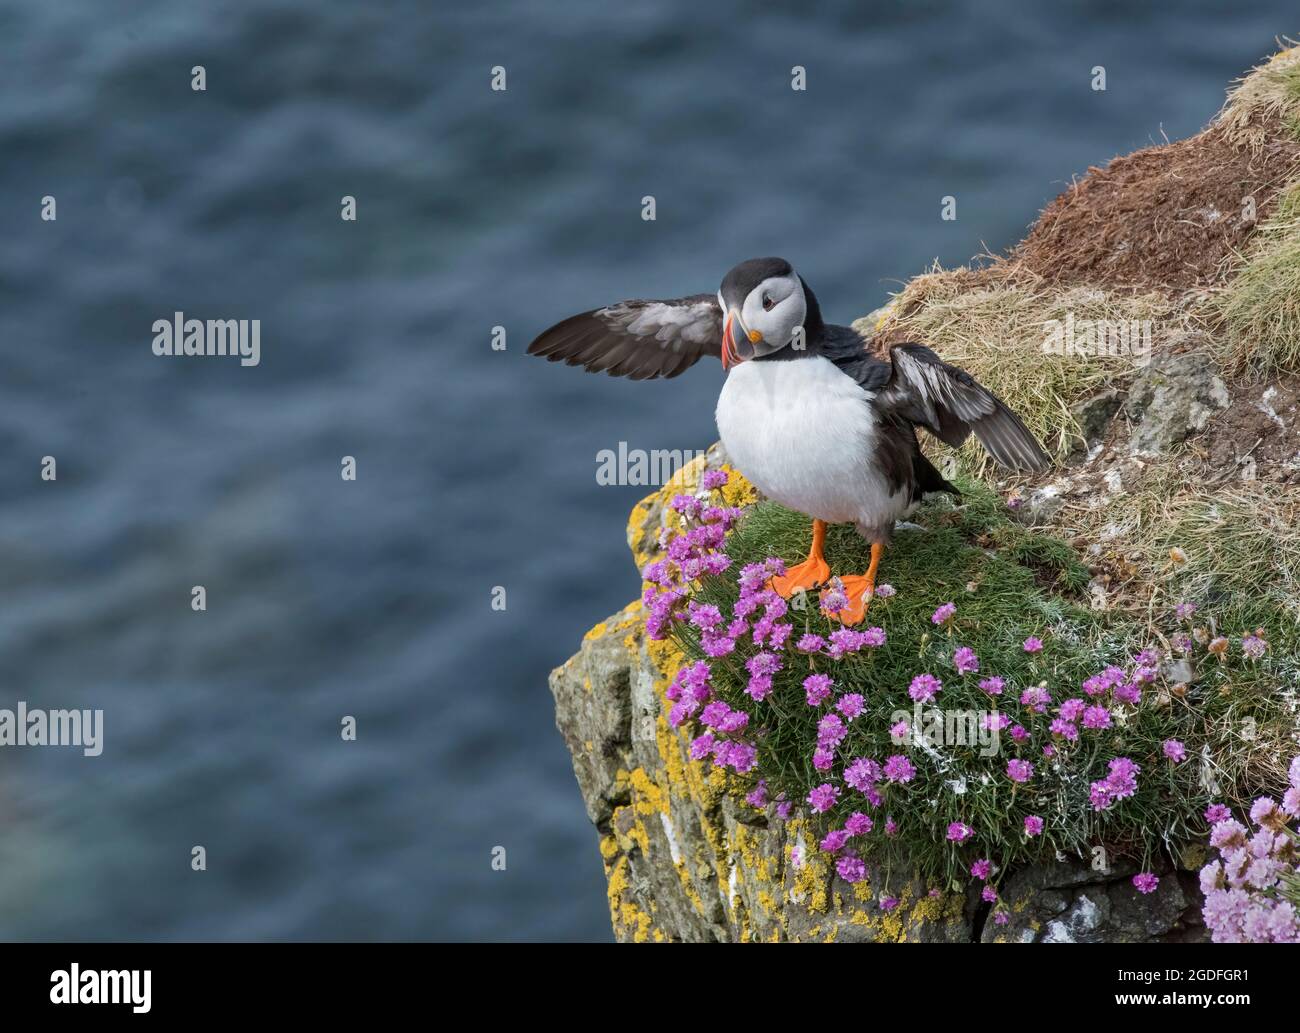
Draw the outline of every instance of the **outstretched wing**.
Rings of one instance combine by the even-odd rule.
[[[629,300],[568,318],[542,333],[530,345],[527,353],[580,366],[591,372],[604,372],[637,380],[676,376],[706,355],[720,356],[723,318],[715,295],[701,294],[673,300]]]
[[[930,349],[918,344],[901,344],[891,348],[892,376],[877,396],[876,404],[883,409],[891,409],[915,424],[923,426],[950,446],[959,446],[973,432],[996,462],[1015,471],[1041,471],[1051,464],[1050,457],[1020,419],[995,396],[965,371],[945,363]]]

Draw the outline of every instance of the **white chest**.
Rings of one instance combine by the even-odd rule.
[[[747,362],[731,369],[719,399],[716,418],[721,440],[733,463],[760,491],[789,508],[829,522],[872,522],[888,515],[898,505],[871,461],[877,431],[867,392],[824,357],[810,356],[787,361]]]

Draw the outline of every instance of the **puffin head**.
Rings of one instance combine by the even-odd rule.
[[[746,360],[774,353],[790,345],[797,329],[804,326],[808,314],[810,292],[788,261],[775,257],[750,259],[737,265],[725,275],[717,297],[724,316],[722,362],[725,369]]]

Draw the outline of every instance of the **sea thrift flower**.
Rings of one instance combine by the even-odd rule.
[[[828,713],[820,721],[818,725],[818,744],[824,747],[830,748],[838,745],[847,734],[847,728],[839,715],[835,713]]]
[[[701,481],[703,489],[710,490],[719,489],[728,483],[729,475],[726,470],[711,470],[705,472]]]
[[[981,896],[982,900],[988,903],[995,903],[998,899],[998,895],[995,889],[991,886],[986,885],[981,892]]]
[[[979,859],[971,865],[970,872],[973,877],[982,880],[986,880],[992,872],[992,866],[990,861],[986,859]]]
[[[869,816],[864,813],[859,811],[853,813],[845,823],[845,828],[852,836],[864,835],[870,832],[873,827],[873,821]]]
[[[1213,655],[1217,656],[1221,662],[1225,660],[1229,644],[1228,640],[1222,636],[1218,636],[1210,641],[1206,649]]]
[[[898,898],[890,896],[882,898],[880,902],[880,906],[883,911],[889,912],[897,908],[900,902]]]
[[[840,698],[835,705],[836,709],[848,720],[853,720],[862,713],[865,703],[863,696],[857,693],[849,693]]]
[[[1108,809],[1115,801],[1132,796],[1138,787],[1136,777],[1141,768],[1128,758],[1120,757],[1112,759],[1109,763],[1109,775],[1104,779],[1093,782],[1090,787],[1090,797],[1095,810],[1100,811]]]
[[[949,602],[942,605],[934,611],[931,617],[931,622],[937,626],[942,625],[949,621],[955,615],[956,607],[954,603]]]
[[[1175,606],[1174,611],[1176,617],[1180,620],[1187,620],[1195,613],[1197,608],[1196,604],[1189,602],[1180,602]]]
[[[1063,702],[1059,708],[1059,715],[1063,720],[1071,722],[1077,721],[1082,714],[1086,706],[1083,700],[1076,698],[1072,698]]]
[[[768,801],[767,796],[767,786],[765,780],[760,779],[754,789],[745,798],[747,802],[752,806],[759,809],[764,809],[767,805]]]
[[[851,787],[864,792],[874,786],[882,776],[881,766],[875,761],[868,758],[858,758],[846,767],[844,775],[845,782]]]
[[[973,649],[964,646],[958,648],[953,655],[952,661],[958,673],[962,675],[979,671],[979,658]]]
[[[1050,726],[1050,730],[1052,734],[1070,741],[1076,741],[1079,736],[1077,726],[1070,722],[1058,718],[1052,721]]]
[[[834,762],[834,754],[832,750],[824,747],[818,747],[813,754],[813,768],[819,771],[826,771],[830,770]]]
[[[1019,783],[1029,782],[1034,773],[1034,766],[1029,762],[1022,759],[1013,759],[1008,762],[1007,769],[1007,775],[1013,781]]]
[[[1030,737],[1030,733],[1021,725],[1018,724],[1011,728],[1010,733],[1013,739],[1019,743],[1026,741]]]
[[[1257,660],[1263,657],[1267,651],[1269,645],[1261,636],[1248,634],[1242,638],[1242,649],[1245,656],[1252,660]]]
[[[1212,804],[1205,810],[1204,817],[1209,823],[1214,824],[1227,820],[1231,816],[1229,808],[1222,804]]]
[[[896,835],[899,827],[892,817],[887,817],[885,825],[885,831],[888,836],[892,837]]]
[[[908,694],[913,701],[924,703],[932,701],[937,694],[942,688],[942,681],[931,674],[923,673],[913,678],[909,687]]]
[[[1020,696],[1020,703],[1035,712],[1041,714],[1045,712],[1047,706],[1051,701],[1050,695],[1046,689],[1040,686],[1036,686],[1025,690]]]
[[[996,925],[1001,926],[1007,925],[1010,921],[1009,914],[1006,910],[999,910],[994,913],[993,919]]]
[[[1044,819],[1036,815],[1027,815],[1024,820],[1024,828],[1027,835],[1031,837],[1035,837],[1041,834],[1044,828]]]
[[[989,695],[994,696],[1000,695],[1003,691],[1005,683],[1001,677],[995,676],[980,679],[979,688]]]
[[[898,783],[910,782],[915,775],[916,769],[907,757],[900,754],[889,756],[884,765],[883,770],[884,776],[888,781]]]
[[[1157,876],[1150,872],[1142,872],[1133,876],[1132,882],[1141,894],[1149,894],[1154,892],[1158,886],[1159,880]]]
[[[907,741],[910,733],[910,724],[905,720],[901,720],[890,727],[890,736],[893,742],[900,745]]]
[[[807,800],[812,809],[816,813],[823,813],[831,809],[837,801],[839,794],[839,789],[829,783],[823,783],[812,790],[808,795]]]
[[[832,616],[838,613],[849,605],[849,598],[841,580],[837,577],[831,579],[828,587],[821,593],[820,602],[820,609],[825,613]]]
[[[874,598],[886,599],[896,595],[896,589],[891,584],[883,583],[876,587],[874,594]]]
[[[1111,713],[1105,706],[1096,705],[1085,709],[1082,722],[1084,728],[1092,730],[1101,730],[1111,727]]]
[[[1164,742],[1163,747],[1163,753],[1167,758],[1175,763],[1181,763],[1186,757],[1186,750],[1185,745],[1180,741],[1171,739]]]
[[[838,852],[847,842],[850,837],[850,833],[842,829],[829,831],[820,844],[820,848],[823,852],[832,853]]]
[[[799,638],[796,645],[796,649],[801,652],[808,653],[815,653],[824,649],[826,645],[826,641],[822,636],[811,633],[806,633]]]
[[[960,843],[965,841],[973,835],[973,829],[961,822],[953,822],[948,826],[947,835],[947,839],[952,842]]]
[[[803,680],[803,686],[805,690],[807,703],[810,706],[819,706],[830,697],[833,684],[832,680],[827,674],[812,674]]]
[[[850,855],[846,855],[839,858],[836,863],[836,869],[841,878],[850,883],[857,883],[866,878],[866,865],[860,858]]]
[[[1043,644],[1040,638],[1034,637],[1030,637],[1023,641],[1023,650],[1027,653],[1035,653],[1040,652],[1043,648]]]

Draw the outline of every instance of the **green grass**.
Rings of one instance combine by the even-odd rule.
[[[882,560],[879,581],[896,587],[897,596],[873,602],[866,624],[884,628],[887,644],[838,661],[787,652],[770,697],[757,704],[746,695],[744,661],[758,651],[745,639],[732,655],[710,661],[715,693],[733,707],[751,713],[750,728],[760,728],[758,770],[770,791],[802,804],[811,788],[829,780],[843,787],[840,804],[817,822],[819,829],[839,828],[854,809],[865,810],[877,825],[859,844],[868,862],[913,867],[933,883],[964,882],[971,861],[986,856],[1005,870],[1059,850],[1089,859],[1097,847],[1146,862],[1159,852],[1204,835],[1203,809],[1214,798],[1230,803],[1255,790],[1255,764],[1284,752],[1278,742],[1284,722],[1270,656],[1254,665],[1237,656],[1225,666],[1201,653],[1197,675],[1185,697],[1172,695],[1162,678],[1145,688],[1141,705],[1129,712],[1127,725],[1107,731],[1085,731],[1074,746],[1062,745],[1058,763],[1041,756],[1056,704],[1081,694],[1081,681],[1111,663],[1123,666],[1140,648],[1160,642],[1144,618],[1089,610],[1083,590],[1089,578],[1069,545],[1016,523],[996,496],[977,482],[966,481],[960,505],[941,500],[925,505],[914,519],[926,529],[899,532]],[[980,677],[995,673],[1006,680],[1001,710],[1031,730],[1033,739],[1022,748],[1003,732],[998,753],[983,757],[981,745],[938,745],[936,756],[917,744],[895,745],[888,734],[898,711],[914,711],[906,690],[914,674],[932,672],[945,682],[936,704],[947,713],[991,710],[990,699],[977,685]],[[808,519],[764,502],[731,533],[727,549],[736,570],[771,554],[797,562],[809,547]],[[838,693],[860,692],[868,707],[851,725],[831,773],[812,766],[818,721],[828,709],[807,706],[801,681],[814,670],[831,674]],[[865,755],[878,761],[903,752],[918,769],[914,782],[888,787],[882,808],[873,809],[839,778],[843,761]],[[1138,794],[1101,813],[1093,811],[1087,794],[1114,756],[1128,756],[1142,766]],[[867,565],[869,548],[849,527],[831,527],[825,553],[834,573],[861,573]],[[739,593],[733,576],[706,579],[695,597],[729,613]],[[1022,690],[1045,681],[1054,700],[1047,716],[1033,718],[1017,701]],[[825,635],[835,628],[813,605],[792,613],[795,640],[806,630]],[[971,646],[981,658],[980,674],[960,676],[951,663],[957,645]],[[1015,786],[1005,775],[1007,760],[1018,756],[1033,762],[1037,771],[1030,785]],[[1160,752],[1169,737],[1185,741],[1191,760],[1174,766]],[[946,842],[946,828],[956,820],[974,827],[975,837],[959,847]],[[936,628],[929,619],[936,607],[950,600],[958,606],[952,628]],[[1021,831],[1027,814],[1037,814],[1047,822],[1044,836],[1029,840]],[[678,636],[690,659],[704,658],[689,625],[680,625]],[[1046,641],[1042,654],[1026,654],[1021,642],[1032,634]],[[1201,780],[1207,767],[1220,782],[1213,795]],[[887,814],[900,825],[893,839],[883,832]]]

